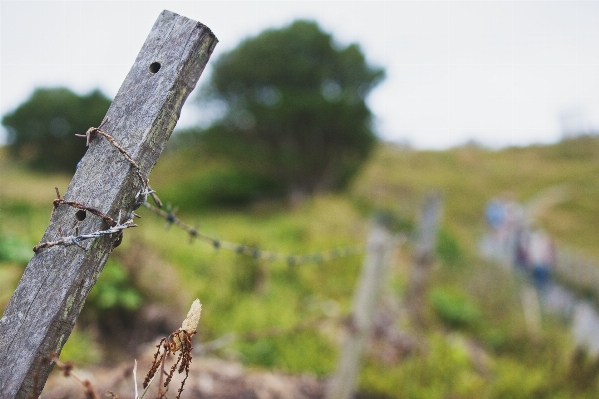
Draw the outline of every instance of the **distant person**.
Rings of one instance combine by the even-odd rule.
[[[529,274],[531,266],[528,253],[529,240],[530,236],[528,231],[523,228],[519,228],[516,234],[514,259],[513,260],[516,270]]]
[[[491,229],[497,231],[501,228],[505,220],[506,209],[504,202],[500,199],[492,199],[487,205],[485,210],[485,214],[487,222]]]
[[[490,231],[489,240],[487,241],[489,254],[494,258],[499,259],[503,258],[502,234],[501,233],[506,220],[506,207],[502,198],[495,198],[489,201],[485,209],[485,218]]]
[[[522,230],[524,223],[524,208],[516,201],[511,193],[506,193],[500,197],[490,200],[485,209],[485,214],[487,222],[491,230],[491,238],[490,242],[491,252],[497,260],[501,261],[505,266],[514,265],[516,261],[515,256],[517,250],[518,234]]]
[[[550,287],[551,283],[552,272],[555,266],[556,259],[555,248],[553,241],[547,234],[542,231],[538,230],[531,233],[528,245],[528,249],[527,253],[529,258],[529,265],[531,272],[533,282],[538,291],[542,294],[546,293]]]
[[[518,234],[523,228],[525,219],[524,214],[524,210],[521,204],[508,196],[506,197],[510,199],[505,199],[505,220],[500,231],[500,238],[502,249],[509,261],[513,262],[513,255],[517,249],[517,242]]]

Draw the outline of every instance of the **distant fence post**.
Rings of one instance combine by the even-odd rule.
[[[407,304],[408,310],[411,315],[413,321],[420,325],[423,321],[423,313],[426,301],[426,294],[428,282],[428,277],[430,269],[433,264],[436,247],[436,241],[441,213],[441,196],[439,192],[434,192],[427,195],[425,199],[417,228],[416,247],[410,278],[408,290]]]
[[[350,399],[356,388],[361,356],[372,328],[376,307],[381,289],[386,278],[395,241],[381,222],[376,222],[369,237],[366,255],[354,300],[353,311],[350,321],[349,335],[343,344],[336,373],[331,380],[326,393],[326,399]]]
[[[75,201],[97,210],[120,223],[128,217],[139,204],[136,196],[161,153],[178,119],[182,105],[195,86],[218,40],[208,28],[197,22],[165,10],[158,18],[106,115],[107,121],[103,127],[126,151],[140,168],[135,170],[130,162],[107,140],[99,136],[92,141],[64,196],[64,200]],[[117,241],[117,237],[105,236],[86,241],[87,250],[72,246],[41,249],[30,261],[0,321],[0,399],[38,397],[53,366],[41,361],[53,351],[60,352],[71,332],[86,298]],[[60,237],[72,235],[75,227],[83,234],[106,229],[106,221],[91,214],[83,216],[70,206],[58,206],[42,239],[43,242],[53,241]],[[113,54],[98,55],[102,62],[108,62]],[[72,137],[84,146],[86,141]]]

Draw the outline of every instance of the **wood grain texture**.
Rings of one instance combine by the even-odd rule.
[[[52,351],[59,352],[69,336],[86,298],[112,250],[115,238],[106,236],[83,243],[88,247],[87,252],[76,246],[41,249],[30,261],[0,321],[0,399],[37,397],[43,386],[52,366],[45,366],[40,369],[38,387],[34,390],[34,378],[40,366],[41,359]],[[161,153],[179,117],[182,105],[196,84],[217,42],[211,30],[202,24],[168,11],[162,11],[106,115],[108,120],[103,129],[114,137],[140,166],[142,174],[147,177]],[[121,211],[121,223],[130,215],[135,205],[135,195],[143,185],[134,170],[114,146],[102,137],[96,137],[90,145],[64,196],[66,200],[77,201],[97,209],[116,220]],[[77,210],[62,204],[55,213],[41,241],[51,241],[62,235],[58,230],[61,225],[64,235],[72,235],[76,226],[82,234],[107,228],[106,222],[90,213],[83,221],[76,221],[75,214]],[[155,73],[150,72],[150,64],[158,62],[161,68]],[[86,140],[73,137],[84,145]]]

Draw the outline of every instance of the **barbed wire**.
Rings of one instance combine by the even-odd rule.
[[[163,205],[156,193],[149,185],[149,180],[142,175],[140,167],[126,150],[108,133],[101,129],[108,120],[104,119],[98,127],[90,127],[85,134],[75,134],[75,136],[86,138],[86,146],[90,145],[91,141],[99,135],[103,137],[120,152],[127,161],[131,165],[142,182],[143,187],[135,196],[135,209],[143,205],[151,212],[164,218],[166,222],[166,228],[174,224],[188,233],[191,241],[196,238],[211,245],[213,248],[229,250],[238,254],[246,255],[258,260],[275,261],[282,261],[291,266],[309,263],[321,263],[358,254],[364,252],[364,245],[358,245],[336,248],[319,252],[303,254],[289,254],[262,250],[252,246],[221,240],[199,232],[197,227],[192,227],[175,216],[175,212],[169,205],[166,211],[160,209]],[[77,201],[68,201],[61,198],[58,188],[55,188],[58,198],[53,201],[53,207],[51,219],[59,205],[68,205],[83,211],[87,211],[101,218],[109,224],[109,229],[82,235],[64,236],[57,240],[38,244],[33,249],[36,253],[42,249],[57,246],[67,246],[76,245],[85,250],[87,249],[79,243],[85,240],[118,233],[120,238],[114,245],[119,246],[123,230],[132,227],[138,227],[133,222],[133,217],[140,217],[133,212],[126,222],[120,224],[120,211],[118,221],[116,221],[95,208],[87,206]],[[149,194],[158,207],[149,204],[147,200]]]
[[[357,245],[337,248],[320,252],[303,254],[292,254],[269,251],[265,251],[255,247],[237,243],[222,240],[199,232],[197,228],[193,227],[179,219],[175,214],[175,212],[168,204],[167,211],[158,208],[146,202],[144,205],[149,211],[164,218],[166,223],[165,226],[167,228],[171,225],[175,225],[184,230],[188,233],[191,241],[196,238],[207,243],[217,249],[221,249],[229,250],[238,254],[246,255],[256,259],[270,261],[283,261],[291,266],[309,263],[320,263],[330,261],[339,258],[347,257],[361,253],[365,250],[363,245]]]
[[[142,175],[140,166],[136,163],[128,152],[109,134],[101,129],[108,120],[106,117],[99,126],[89,128],[84,135],[78,134],[74,135],[78,137],[86,137],[86,146],[89,146],[91,141],[96,137],[100,135],[107,139],[125,158],[136,170],[136,174],[143,183],[144,187],[136,196],[137,204],[140,205],[146,202],[147,196],[151,195],[156,204],[160,207],[163,207],[162,203],[154,191],[149,185],[149,180]]]
[[[55,241],[40,243],[33,248],[33,251],[37,253],[39,250],[56,246],[62,246],[67,247],[72,245],[76,245],[84,250],[88,250],[79,243],[81,242],[90,239],[108,235],[117,234],[117,239],[115,242],[115,247],[120,244],[120,239],[123,230],[138,226],[133,224],[134,214],[133,212],[129,219],[123,223],[116,222],[115,226],[113,226],[106,230],[98,231],[92,233],[73,236],[62,237]]]
[[[112,218],[104,214],[100,211],[95,208],[87,206],[78,202],[74,201],[68,201],[61,198],[60,193],[58,187],[54,187],[58,198],[53,201],[53,208],[50,219],[52,218],[58,206],[62,204],[67,205],[85,211],[87,211],[103,219],[112,227],[116,226],[118,224]],[[80,217],[83,218],[83,216]]]
[[[88,206],[76,201],[69,201],[61,198],[58,188],[56,188],[57,199],[53,201],[53,209],[51,215],[51,220],[57,208],[61,205],[68,205],[85,212],[89,212],[103,219],[110,227],[109,229],[101,230],[86,234],[79,234],[76,228],[76,236],[64,236],[54,241],[43,242],[35,246],[32,250],[36,253],[42,249],[58,246],[69,247],[67,246],[75,245],[84,250],[88,249],[79,243],[89,239],[116,234],[116,239],[114,243],[114,247],[118,246],[122,240],[122,231],[128,228],[137,227],[133,222],[134,217],[140,217],[133,210],[127,221],[121,224],[121,210],[119,210],[119,215],[117,221],[95,208]],[[144,177],[139,166],[125,149],[109,134],[101,129],[108,120],[106,117],[98,127],[90,127],[84,135],[78,134],[74,136],[82,137],[86,137],[86,145],[89,146],[91,141],[99,135],[104,137],[121,153],[131,166],[135,168],[135,172],[142,182],[143,188],[139,190],[135,197],[135,210],[147,201],[147,196],[151,195],[157,205],[162,206],[162,203],[150,186],[148,179]],[[76,214],[77,220],[84,220],[85,214],[80,216]],[[59,226],[60,234],[63,234],[61,226]]]

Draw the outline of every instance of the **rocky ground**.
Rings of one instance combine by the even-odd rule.
[[[245,369],[239,362],[207,357],[209,358],[194,359],[181,398],[197,398],[224,399],[229,398],[260,399],[282,399],[293,398],[306,399],[323,397],[325,380],[309,375],[289,375],[278,372]],[[82,370],[75,368],[73,373],[79,380],[90,380],[99,398],[105,397],[106,392],[110,392],[122,399],[135,397],[135,386],[132,373],[134,365],[125,365],[108,369]],[[85,387],[73,377],[66,377],[61,373],[54,371],[47,383],[42,395],[43,399],[68,399],[85,397]],[[150,361],[139,363],[136,375],[139,395],[143,393],[141,385],[150,366]],[[175,398],[184,376],[175,373],[166,397]],[[151,385],[145,398],[155,398],[158,384],[156,379]]]

